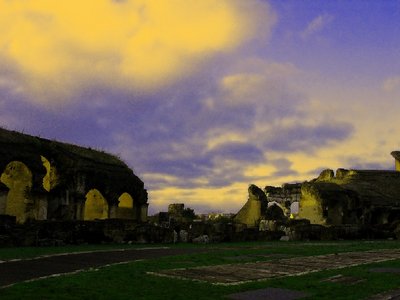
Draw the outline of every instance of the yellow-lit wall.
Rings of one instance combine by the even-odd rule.
[[[33,205],[33,201],[28,197],[30,190],[32,186],[32,174],[28,167],[24,163],[17,161],[13,161],[8,164],[5,169],[3,173],[1,174],[0,181],[6,185],[9,189],[7,196],[6,206],[5,213],[9,215],[16,216],[17,223],[23,223],[29,218],[34,218],[33,212],[31,206]]]
[[[132,197],[127,193],[123,193],[119,198],[119,203],[117,211],[117,218],[126,219],[135,219],[137,218],[136,213],[136,209],[133,204],[134,204],[134,201]]]
[[[298,218],[302,218],[309,219],[312,224],[316,224],[325,225],[326,221],[323,215],[321,203],[312,195],[308,193],[302,192],[301,198],[299,204],[299,211]]]
[[[109,218],[108,217],[108,213],[109,209],[108,204],[106,200],[100,192],[96,189],[93,189],[88,192],[86,196],[86,200],[84,210],[84,220],[105,219]]]
[[[395,163],[395,169],[398,171],[400,171],[400,160],[397,160],[396,158]]]
[[[240,223],[245,224],[249,227],[256,227],[261,217],[261,203],[262,202],[253,200],[248,200],[245,205],[238,213],[235,218],[235,221]]]
[[[58,178],[56,168],[50,164],[49,160],[48,160],[43,156],[41,156],[42,163],[46,170],[47,171],[46,174],[43,179],[43,186],[45,190],[49,192],[52,189],[56,186],[58,182]]]

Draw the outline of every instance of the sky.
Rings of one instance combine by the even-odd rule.
[[[144,182],[149,194],[149,214],[166,211],[169,203],[183,203],[198,213],[221,212],[237,212],[246,202],[248,184],[279,186],[284,183],[312,180],[325,168],[394,169],[394,160],[390,155],[391,151],[400,149],[400,0],[394,0],[172,0],[34,0],[0,0],[0,127],[102,150],[115,154],[125,161]]]

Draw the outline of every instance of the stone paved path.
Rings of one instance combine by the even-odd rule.
[[[229,285],[286,276],[295,276],[320,271],[332,269],[337,269],[371,263],[400,259],[400,249],[388,249],[382,250],[359,252],[353,252],[304,257],[299,257],[270,261],[212,266],[181,269],[166,270],[150,274],[186,279],[190,279],[218,284]]]
[[[100,251],[81,253],[48,256],[30,259],[4,262],[0,263],[0,288],[14,284],[18,282],[27,281],[45,277],[53,276],[56,274],[65,274],[99,267],[111,264],[115,264],[143,259],[148,259],[166,256],[205,252],[210,250],[199,248],[188,248],[184,249],[170,248],[138,248],[140,249]]]

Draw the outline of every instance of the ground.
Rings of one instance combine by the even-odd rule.
[[[396,241],[365,241],[343,242],[268,242],[208,245],[197,246],[193,245],[133,246],[125,246],[117,251],[110,246],[91,246],[65,249],[55,248],[34,249],[28,248],[0,249],[0,287],[1,299],[19,299],[26,296],[29,290],[29,299],[83,299],[87,298],[110,299],[252,299],[331,299],[394,299],[399,292],[400,280],[400,243]],[[83,253],[70,255],[57,253],[67,251],[86,251]],[[52,278],[51,274],[70,273]],[[45,279],[29,281],[37,277],[49,277]],[[382,294],[391,292],[392,297]],[[13,257],[21,260],[12,261]]]

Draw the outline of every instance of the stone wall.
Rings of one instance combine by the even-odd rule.
[[[265,193],[261,189],[254,185],[250,185],[248,189],[248,199],[244,206],[242,207],[234,218],[235,222],[247,225],[247,227],[258,227],[258,224],[262,216],[264,216],[265,212],[267,208],[267,199]]]
[[[142,181],[137,177],[127,165],[118,158],[107,153],[74,145],[44,139],[6,130],[0,128],[0,213],[15,216],[18,223],[22,224],[30,220],[89,220],[113,218],[117,217],[139,221],[147,221],[147,192]]]
[[[324,170],[319,177],[302,185],[299,217],[309,219],[313,224],[330,225],[355,224],[364,224],[377,225],[390,223],[400,218],[400,172],[393,171],[361,170],[352,170],[338,169],[335,176],[332,170]]]

